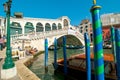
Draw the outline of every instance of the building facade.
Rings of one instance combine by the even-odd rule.
[[[106,41],[110,41],[110,38],[111,34],[110,29],[111,27],[120,28],[120,13],[108,13],[110,14],[105,14],[101,15],[102,26],[103,36],[103,40]]]
[[[63,16],[59,18],[55,19],[48,19],[42,18],[38,18],[24,17],[20,15],[22,14],[18,14],[13,17],[10,17],[10,34],[12,35],[21,34],[25,34],[37,32],[42,32],[56,30],[60,29],[67,28],[70,26],[70,20],[67,16]],[[1,31],[7,31],[6,30],[7,27],[4,27],[5,26],[6,26],[5,20],[6,21],[4,18],[0,17],[0,25],[1,29],[0,27]],[[3,27],[5,28],[3,30]],[[3,33],[6,34],[5,32]]]
[[[3,35],[5,34],[5,23],[4,25],[5,21],[5,18],[0,16],[0,34]]]
[[[80,34],[81,32],[84,36],[84,33],[88,33],[89,37],[91,37],[91,30],[92,32],[91,27],[91,21],[90,23],[89,19],[84,19],[84,21],[83,19],[78,27],[79,27]],[[92,42],[92,37],[91,40]]]

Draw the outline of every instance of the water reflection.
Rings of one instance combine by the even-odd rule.
[[[32,65],[32,66],[29,67],[31,71],[32,71],[40,78],[42,79],[40,80],[63,80],[63,78],[59,76],[55,76],[54,73],[54,69],[52,64],[54,60],[54,51],[49,51],[48,58],[48,73],[45,73],[44,64],[44,54],[39,55]],[[69,57],[75,54],[83,53],[84,51],[85,50],[75,49],[67,49],[67,57]],[[63,58],[63,52],[62,48],[58,50],[57,55],[58,58]]]
[[[29,67],[31,71],[35,73],[41,80],[64,80],[64,77],[60,75],[55,76],[54,73],[54,69],[52,64],[54,60],[54,51],[49,51],[48,58],[48,73],[45,73],[44,64],[44,54],[39,55],[32,65],[32,66]],[[84,52],[84,50],[76,49],[67,49],[67,57],[69,57],[75,54],[85,53]],[[58,53],[57,56],[59,58],[63,58],[63,52],[62,48],[60,49],[59,49],[57,53]],[[111,50],[110,49],[106,49],[105,48],[104,53],[111,53]],[[91,53],[93,50],[94,49],[91,49]],[[73,78],[72,80],[74,80]]]

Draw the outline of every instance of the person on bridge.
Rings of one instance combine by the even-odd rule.
[[[0,34],[0,50],[3,50],[3,47],[4,41],[3,39]]]

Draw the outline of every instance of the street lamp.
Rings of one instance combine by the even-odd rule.
[[[13,63],[12,56],[11,52],[12,53],[11,51],[10,40],[10,11],[12,0],[8,0],[4,5],[3,3],[4,9],[5,13],[6,11],[7,25],[7,41],[6,48],[7,46],[6,52],[6,56],[5,61],[2,67],[1,74],[1,78],[6,79],[8,79],[15,76],[17,71],[16,70],[15,64]]]

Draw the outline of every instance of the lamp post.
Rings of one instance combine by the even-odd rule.
[[[10,11],[12,0],[8,0],[4,5],[3,3],[6,14],[7,20],[7,42],[6,46],[7,44],[6,55],[5,61],[2,67],[1,74],[1,78],[6,79],[8,79],[15,76],[17,71],[16,70],[15,64],[13,62],[11,52],[10,39]]]

